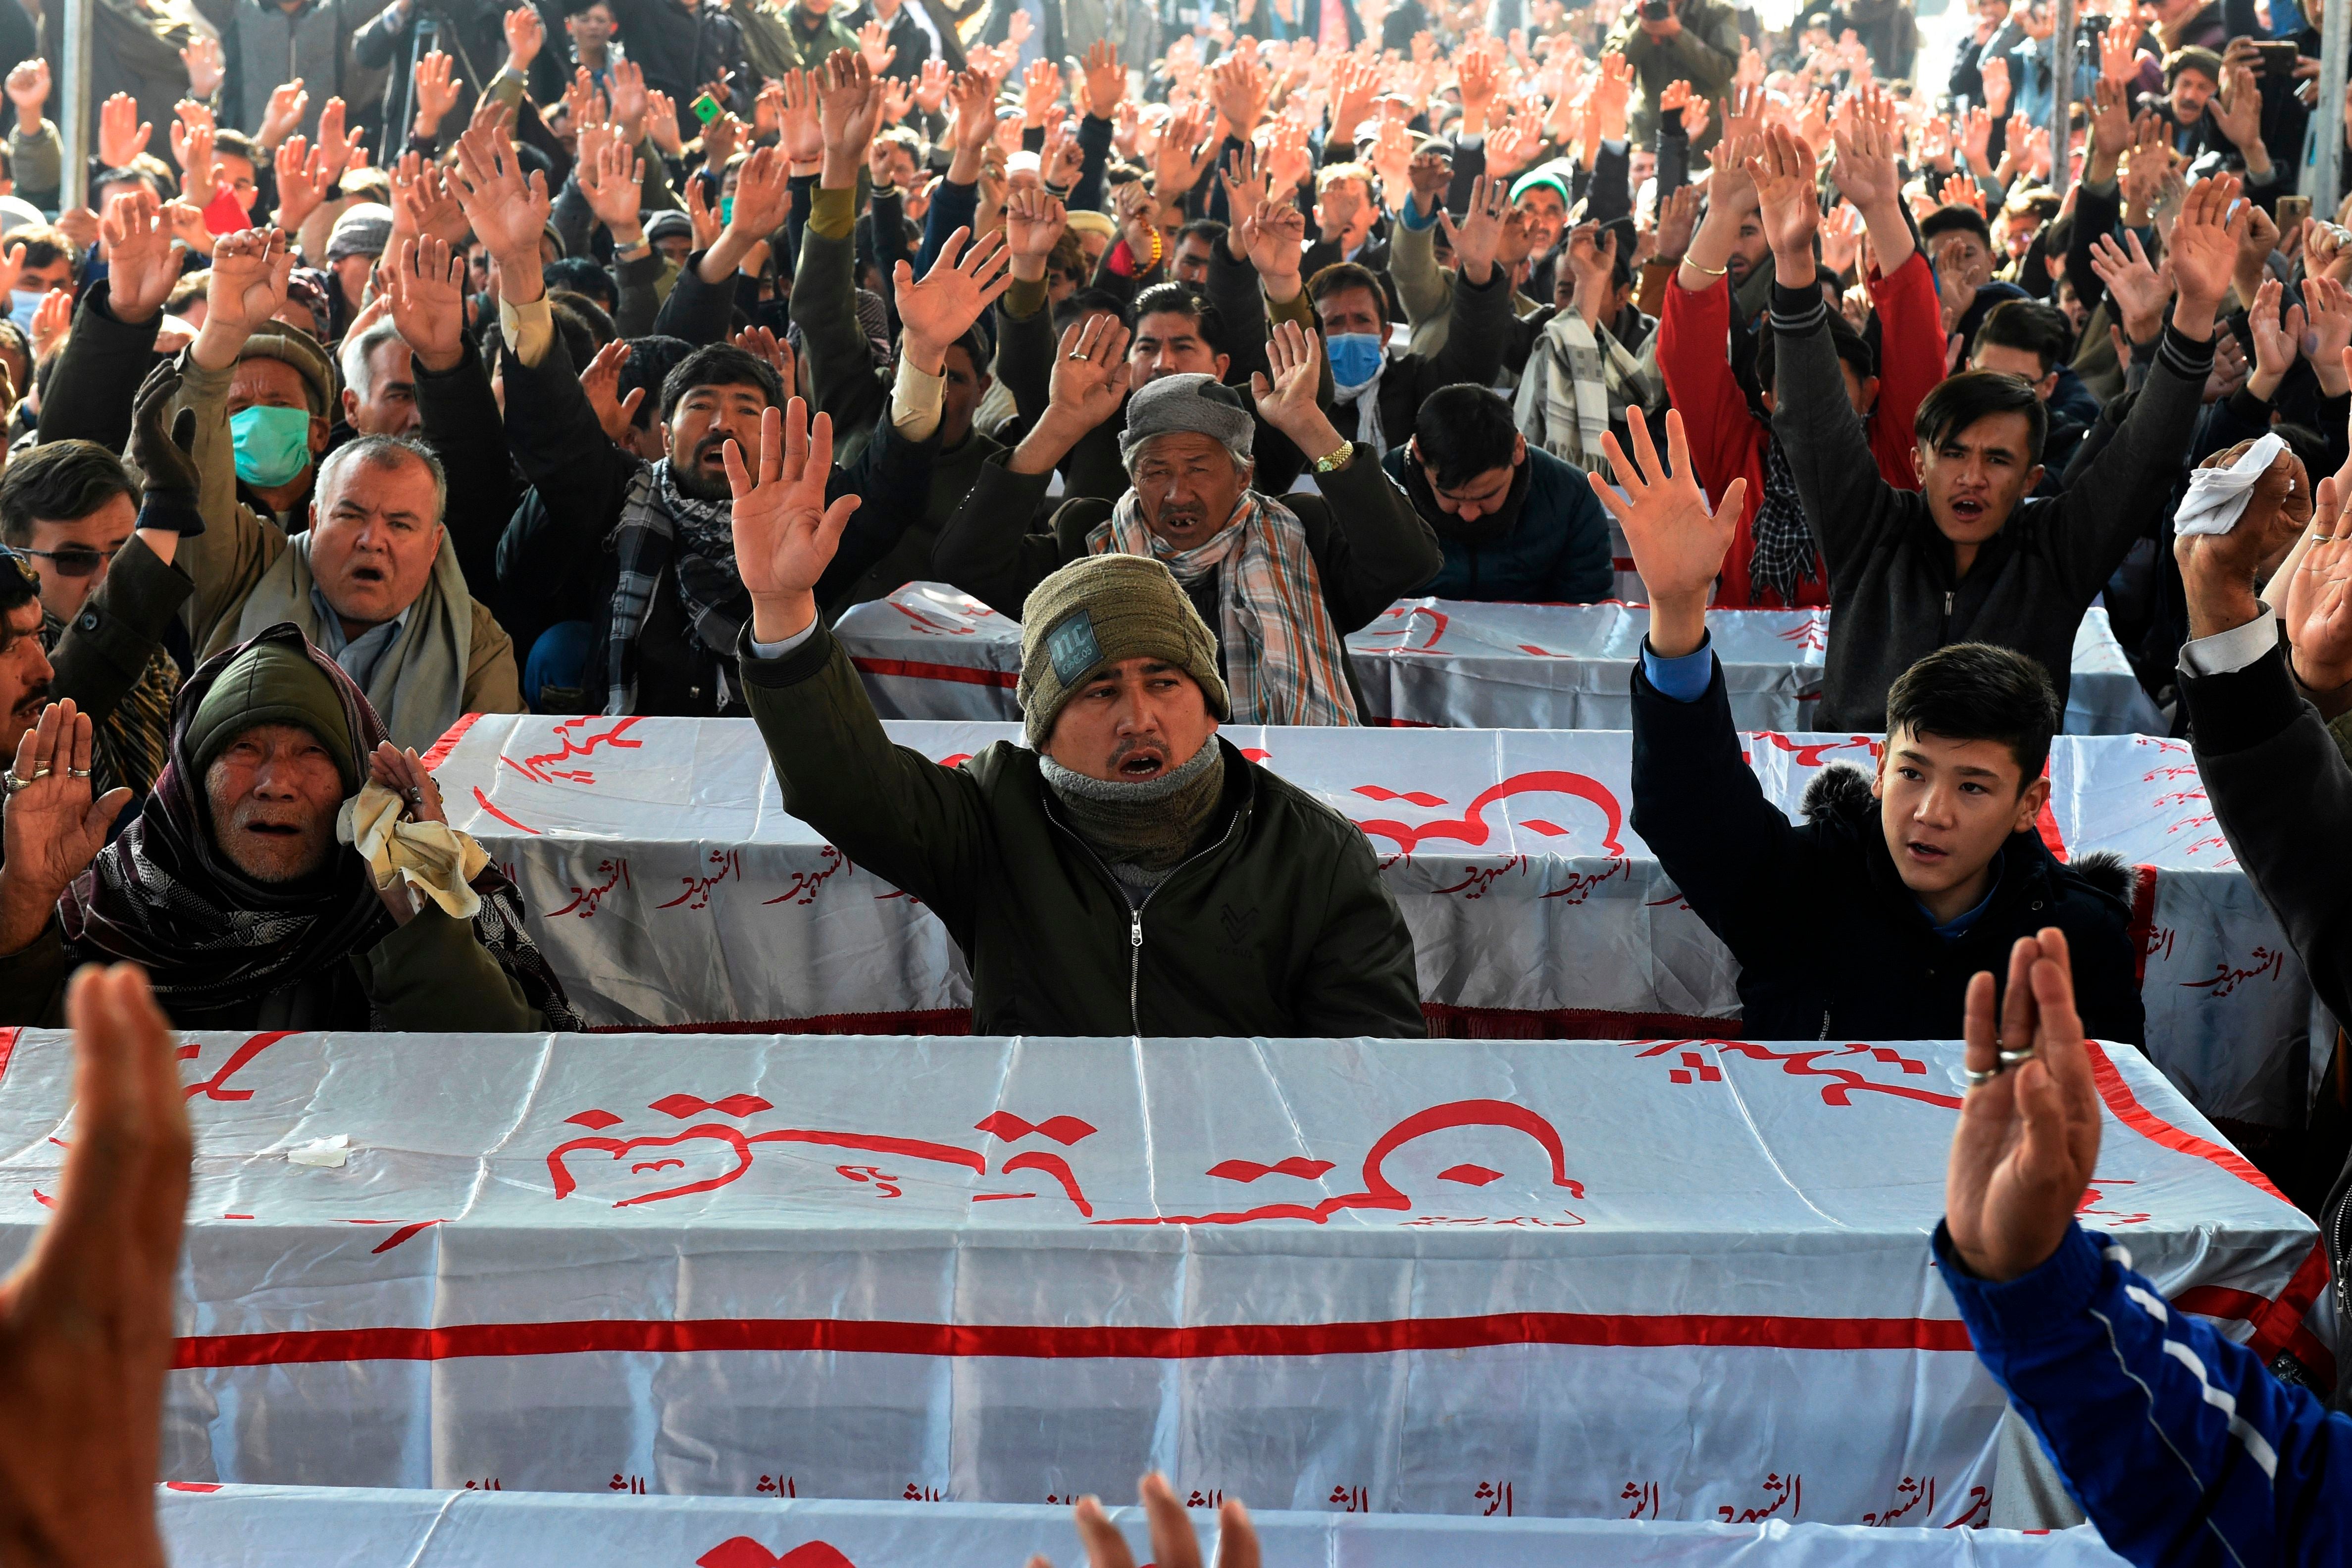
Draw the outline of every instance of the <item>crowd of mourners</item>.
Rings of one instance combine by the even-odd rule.
[[[2158,1300],[2074,1219],[2099,1122],[2081,1038],[2146,1043],[2127,868],[2053,856],[2035,827],[2084,613],[2102,603],[2154,708],[2189,742],[2221,830],[2337,1019],[2352,1001],[2352,204],[2305,187],[2306,143],[2351,145],[2352,99],[2321,102],[2318,24],[2288,0],[2082,0],[2071,52],[2047,4],[1979,0],[1942,81],[1904,0],[1854,0],[1773,22],[1726,0],[97,0],[87,168],[66,168],[55,11],[0,3],[11,126],[0,161],[0,1024],[74,1022],[121,1066],[159,1028],[555,1030],[580,1026],[515,885],[448,822],[425,753],[469,712],[751,718],[794,815],[940,915],[968,961],[982,1033],[1416,1037],[1425,1032],[1412,939],[1360,831],[1219,737],[1219,725],[1367,723],[1344,641],[1403,597],[1577,604],[1612,596],[1621,533],[1650,609],[1633,692],[1633,826],[1737,964],[1748,1036],[1969,1040],[1971,1072],[1937,1258],[2012,1407],[2017,1483],[2140,1563],[2322,1557],[2352,1529],[2352,1430],[2290,1355],[2268,1368]],[[1020,623],[1022,737],[949,768],[892,745],[832,623],[915,581],[949,583]],[[1714,610],[1830,608],[1818,727],[1885,734],[1877,770],[1827,769],[1791,823],[1748,769],[1707,630]],[[2340,1281],[2352,1109],[2331,1102],[2306,1137],[2247,1150],[2326,1225]],[[169,1165],[178,1131],[158,1102],[146,1132]]]

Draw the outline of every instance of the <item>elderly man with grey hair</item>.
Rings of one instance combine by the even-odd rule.
[[[345,339],[338,354],[343,383],[340,395],[344,423],[361,435],[418,436],[424,422],[417,402],[411,349],[388,317]]]
[[[194,453],[205,533],[182,539],[177,559],[196,585],[185,613],[200,657],[242,644],[274,624],[289,622],[359,685],[399,747],[426,749],[465,712],[522,712],[516,657],[509,636],[470,592],[443,521],[447,499],[445,470],[429,447],[403,434],[362,434],[321,459],[310,499],[308,529],[292,534],[238,500],[236,446],[227,410],[230,382],[247,337],[284,306],[290,259],[273,231],[247,230],[222,236],[215,246],[205,325],[182,359],[182,404],[196,414]]]
[[[1062,334],[1047,408],[1019,447],[991,461],[942,532],[933,557],[942,577],[1015,619],[1031,591],[1063,564],[1092,555],[1124,552],[1165,563],[1213,634],[1236,723],[1356,724],[1368,716],[1343,640],[1433,577],[1443,562],[1435,537],[1366,446],[1343,439],[1316,400],[1322,357],[1316,336],[1293,323],[1279,324],[1266,340],[1271,376],[1255,375],[1250,391],[1259,416],[1295,443],[1308,460],[1315,491],[1274,497],[1252,490],[1255,419],[1239,392],[1202,373],[1158,377],[1128,399],[1127,329],[1100,315]],[[1126,420],[1119,444],[1131,486],[1116,502],[1076,497],[1047,511],[1045,497],[1055,457],[1125,401]]]

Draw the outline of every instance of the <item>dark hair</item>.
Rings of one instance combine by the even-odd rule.
[[[1471,383],[1458,383],[1439,388],[1425,399],[1415,416],[1412,441],[1416,455],[1433,471],[1433,486],[1443,491],[1455,488],[1496,469],[1514,466],[1518,434],[1510,405],[1493,390]]]
[[[94,196],[107,185],[131,183],[141,184],[152,193],[161,193],[157,178],[152,172],[135,165],[127,165],[100,171],[90,181],[89,188]]]
[[[617,287],[610,273],[590,257],[560,257],[543,267],[542,275],[545,287],[549,292],[566,291],[586,297],[608,312],[616,308],[618,298]]]
[[[783,407],[787,395],[773,367],[745,350],[722,342],[697,347],[674,367],[662,383],[660,414],[665,423],[670,419],[678,402],[691,391],[709,386],[755,386],[761,390],[770,406]]]
[[[121,461],[108,448],[89,440],[70,439],[38,445],[15,457],[0,474],[0,539],[20,547],[29,541],[36,520],[69,521],[90,516],[118,494],[137,502],[138,492]]]
[[[1221,316],[1217,308],[1185,285],[1172,282],[1152,286],[1135,299],[1132,317],[1127,324],[1136,330],[1146,317],[1157,314],[1178,314],[1192,319],[1202,338],[1213,352],[1226,352]]]
[[[1921,444],[1932,447],[1989,416],[2015,413],[2026,415],[2029,427],[2028,463],[2040,463],[2049,426],[2046,407],[2031,384],[2017,377],[1996,371],[1969,371],[1955,374],[1936,384],[1920,404],[1915,417],[1914,434]]]
[[[629,340],[629,355],[620,370],[615,395],[625,400],[630,392],[643,388],[648,394],[639,404],[632,422],[633,428],[646,428],[653,419],[667,375],[694,351],[692,343],[672,336],[649,336]]]
[[[1377,308],[1385,316],[1387,308],[1386,294],[1377,276],[1360,264],[1343,261],[1330,264],[1317,271],[1307,284],[1311,301],[1318,304],[1337,292],[1356,288],[1367,289],[1375,299]]]
[[[1224,222],[1210,218],[1201,218],[1185,223],[1177,231],[1178,243],[1189,238],[1206,238],[1213,245],[1224,239],[1228,233],[1228,226]]]
[[[9,615],[37,597],[38,582],[30,560],[12,553],[0,558],[0,618]],[[5,650],[13,640],[4,624],[0,626],[0,650]],[[7,548],[0,545],[0,551]]]
[[[1099,313],[1115,316],[1123,326],[1132,330],[1135,319],[1126,299],[1113,291],[1097,287],[1088,287],[1076,289],[1054,310],[1054,326],[1057,332],[1066,329],[1068,325],[1087,316]]]
[[[62,256],[71,262],[74,253],[72,243],[63,232],[50,225],[27,225],[12,230],[8,237],[13,242],[21,242],[25,251],[23,266],[36,268],[49,266]]]
[[[2035,353],[2043,377],[2050,374],[2054,365],[2068,357],[2073,348],[2073,330],[2064,315],[2055,308],[2032,300],[2010,299],[1996,305],[1985,317],[1970,347],[1971,358],[1988,345],[2006,347]]]
[[[1890,735],[1898,728],[1953,740],[1991,740],[2009,746],[2021,768],[2020,789],[2042,772],[2059,718],[2059,705],[2052,681],[2039,662],[2011,648],[1965,642],[1941,647],[1915,663],[1892,684],[1886,698],[1885,727]]]
[[[1866,381],[1878,374],[1876,355],[1866,338],[1855,330],[1834,307],[1827,314],[1827,324],[1833,347],[1840,360],[1853,368],[1859,379]],[[1755,372],[1759,390],[1773,391],[1777,352],[1778,333],[1768,330],[1760,334],[1755,362]]]
[[[1986,216],[1964,203],[1941,205],[1918,222],[1919,237],[1924,242],[1947,233],[1963,231],[1973,233],[1990,249],[1992,242],[1990,224]]]
[[[215,130],[215,153],[241,157],[254,166],[257,174],[271,165],[269,157],[259,151],[257,143],[244,131],[225,127]]]

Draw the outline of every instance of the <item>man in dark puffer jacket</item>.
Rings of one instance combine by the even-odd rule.
[[[1712,514],[1690,474],[1678,414],[1667,414],[1675,476],[1666,476],[1641,425],[1634,435],[1648,479],[1609,441],[1609,456],[1628,494],[1592,487],[1622,524],[1653,604],[1651,629],[1633,683],[1633,823],[1696,912],[1738,958],[1746,1034],[1759,1039],[1958,1039],[1969,977],[1984,969],[2001,981],[2012,941],[2054,925],[2071,944],[2083,1023],[2093,1038],[2140,1044],[2145,1026],[2128,926],[2127,873],[2108,856],[2062,866],[2043,842],[2037,823],[2051,788],[2043,771],[2060,709],[2048,676],[2031,656],[1983,643],[1939,648],[1904,672],[1887,694],[1888,733],[1874,778],[1851,767],[1829,769],[1807,791],[1804,826],[1791,825],[1767,799],[1746,761],[1705,628],[1705,603],[1738,517],[1745,482],[1735,481]]]

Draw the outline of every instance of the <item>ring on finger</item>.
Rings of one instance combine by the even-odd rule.
[[[2005,1069],[1998,1066],[1987,1070],[1963,1069],[1968,1088],[1972,1089],[1983,1086],[2000,1076]]]
[[[2032,1046],[2021,1051],[2001,1050],[1999,1053],[2000,1067],[2004,1070],[2034,1059],[2035,1052]]]

